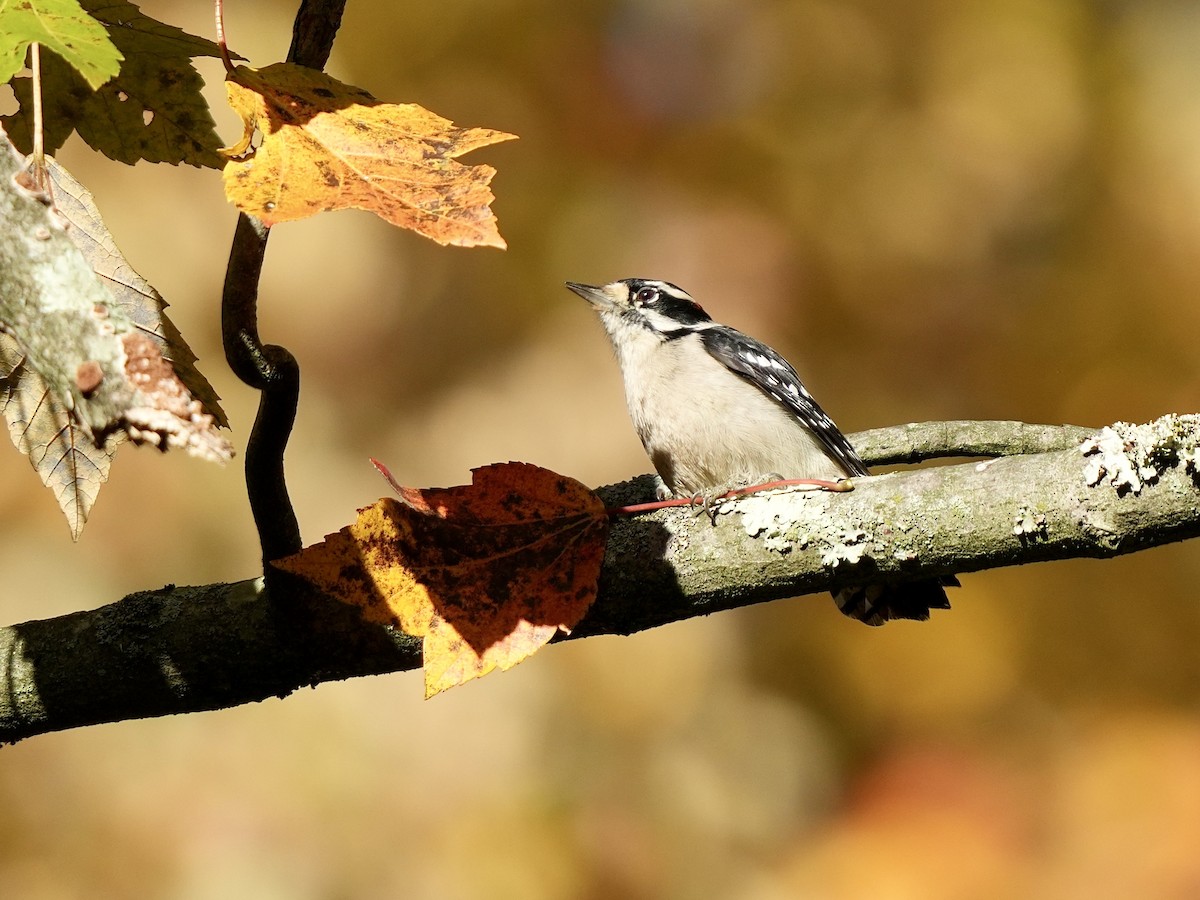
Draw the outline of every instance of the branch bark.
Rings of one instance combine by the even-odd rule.
[[[1064,449],[857,479],[855,490],[844,493],[799,492],[749,497],[726,505],[714,519],[676,508],[613,523],[597,602],[570,639],[599,634],[628,634],[690,617],[882,577],[914,578],[1074,557],[1110,557],[1200,535],[1199,416],[1171,416],[1138,428],[1116,425],[1079,444],[1080,429],[1037,429],[1039,446]],[[101,722],[222,708],[278,696],[326,681],[419,667],[420,641],[389,628],[364,624],[352,609],[293,580],[278,578],[269,596],[259,580],[135,593],[100,609],[0,629],[0,742]],[[932,433],[964,433],[940,422],[868,433],[876,448],[863,453],[871,461],[892,453],[906,434],[918,445]],[[999,449],[1026,446],[1031,430],[1019,423],[992,423],[973,430]],[[600,490],[609,505],[646,500],[653,490],[649,476]]]

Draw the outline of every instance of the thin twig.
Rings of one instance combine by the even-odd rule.
[[[215,24],[216,35],[222,61],[227,73],[233,74],[234,66],[227,47],[223,17],[223,0],[214,0]]]

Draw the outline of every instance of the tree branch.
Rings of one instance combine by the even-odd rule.
[[[1072,448],[1094,433],[1094,429],[1068,425],[1059,426],[1032,424],[1015,421],[967,421],[928,422],[886,427],[858,433],[854,437],[854,445],[862,457],[872,466],[917,463],[935,458],[980,456],[989,457],[1041,453]]]
[[[690,617],[882,577],[914,578],[1074,557],[1110,557],[1200,535],[1199,416],[1169,416],[1143,427],[1115,426],[1070,449],[856,479],[855,490],[844,493],[799,492],[750,497],[725,505],[714,521],[677,508],[613,523],[597,602],[570,639],[599,634],[628,634]],[[0,629],[0,742],[93,723],[221,708],[277,696],[326,681],[414,668],[420,664],[420,641],[389,628],[364,624],[350,607],[309,591],[302,582],[279,578],[273,602],[258,580],[136,593],[103,608]],[[653,493],[650,476],[600,490],[609,505],[644,500]],[[1070,445],[1078,442],[1078,429],[1056,433]],[[893,448],[896,435],[871,434]]]

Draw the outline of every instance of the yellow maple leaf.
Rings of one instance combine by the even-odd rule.
[[[400,500],[386,498],[360,511],[356,522],[293,556],[274,562],[277,567],[305,578],[326,593],[360,609],[365,620],[395,625],[408,634],[422,637],[426,697],[494,670],[511,668],[547,643],[559,631],[571,631],[595,599],[609,521],[602,503],[594,493],[575,480],[532,465],[509,462],[475,469],[472,485],[429,489],[400,488]]]
[[[489,184],[496,171],[488,165],[467,166],[454,160],[467,151],[516,137],[503,132],[481,128],[456,128],[453,123],[415,104],[386,104],[319,71],[279,62],[258,70],[240,66],[231,71],[226,83],[230,106],[245,120],[245,134],[237,144],[222,151],[229,159],[223,171],[226,196],[240,209],[270,224],[303,218],[329,209],[356,208],[367,210],[400,227],[411,229],[444,245],[505,247],[489,204],[494,200]],[[260,146],[251,147],[256,131],[262,137]]]

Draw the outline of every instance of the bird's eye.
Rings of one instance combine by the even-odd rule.
[[[644,287],[638,291],[635,297],[636,301],[641,304],[649,304],[655,302],[659,297],[660,293],[656,288]]]

